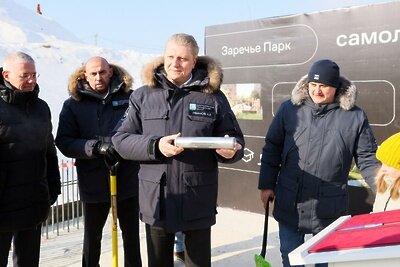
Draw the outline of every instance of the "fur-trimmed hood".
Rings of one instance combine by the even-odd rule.
[[[335,100],[334,102],[338,103],[340,107],[345,110],[349,110],[354,108],[357,95],[357,90],[355,85],[349,80],[341,75],[340,80],[340,85],[336,92]],[[303,104],[306,99],[311,99],[308,93],[308,89],[307,74],[298,81],[292,92],[291,100],[294,105],[298,106]]]
[[[195,86],[199,86],[202,92],[211,94],[215,91],[219,90],[223,79],[223,74],[222,69],[219,63],[215,60],[210,57],[204,56],[198,56],[195,67],[192,73],[193,77],[190,83],[187,87]],[[142,80],[144,84],[152,88],[157,87],[160,83],[160,77],[162,80],[165,72],[164,67],[164,57],[158,57],[152,61],[144,66],[142,73]]]
[[[74,99],[78,101],[81,99],[80,90],[84,90],[86,88],[90,88],[86,80],[84,75],[85,71],[85,66],[82,66],[76,70],[70,77],[68,83],[68,91],[70,96]],[[114,64],[109,64],[113,69],[113,75],[110,80],[111,86],[111,90],[117,89],[122,86],[124,91],[127,92],[132,89],[133,83],[133,79],[131,75],[123,68],[119,66]]]

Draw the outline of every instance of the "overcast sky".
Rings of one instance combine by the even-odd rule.
[[[162,53],[165,41],[171,34],[179,32],[185,32],[193,35],[198,42],[202,52],[204,48],[204,31],[206,26],[252,20],[269,17],[319,11],[336,8],[385,2],[391,2],[384,0],[305,0],[301,1],[295,0],[280,0],[276,1],[260,0],[210,0],[194,1],[160,0],[152,1],[116,0],[112,1],[103,0],[12,0],[32,10],[36,10],[36,5],[40,3],[43,15],[56,21],[73,33],[83,42],[107,48],[120,49],[132,49],[140,52],[158,54]]]

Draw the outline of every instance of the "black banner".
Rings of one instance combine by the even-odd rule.
[[[297,81],[307,73],[312,63],[320,59],[332,59],[340,65],[342,75],[354,82],[358,90],[357,105],[365,110],[375,134],[378,144],[392,134],[400,131],[399,102],[400,74],[400,21],[397,15],[400,11],[400,1],[389,3],[338,9],[320,12],[262,19],[251,21],[205,27],[205,54],[221,61],[224,71],[224,83],[221,88],[227,96],[245,134],[246,140],[245,157],[239,163],[221,166],[222,174],[241,179],[258,176],[261,152],[265,135],[273,116],[282,102],[290,98],[291,92]],[[243,187],[249,186],[252,193],[256,191],[257,181],[253,180],[249,183],[243,181],[239,191],[243,192]]]

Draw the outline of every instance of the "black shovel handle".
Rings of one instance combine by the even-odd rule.
[[[265,209],[264,227],[263,238],[262,245],[262,249],[260,255],[264,258],[265,258],[266,252],[267,239],[268,233],[268,226],[269,208],[269,202],[268,200]]]

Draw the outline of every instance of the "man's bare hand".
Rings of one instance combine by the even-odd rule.
[[[176,138],[177,137],[181,135],[179,132],[178,134],[166,136],[162,137],[159,141],[158,147],[161,153],[166,157],[171,157],[179,154],[184,150],[182,147],[174,146],[174,141]]]
[[[263,189],[265,190],[261,190],[260,193],[261,200],[265,208],[269,200],[270,203],[271,202],[274,200],[275,196],[274,191],[270,189]]]
[[[221,156],[227,159],[229,159],[233,158],[233,157],[238,150],[242,149],[242,146],[240,144],[236,144],[234,148],[230,149],[216,149],[216,153],[217,153]]]

